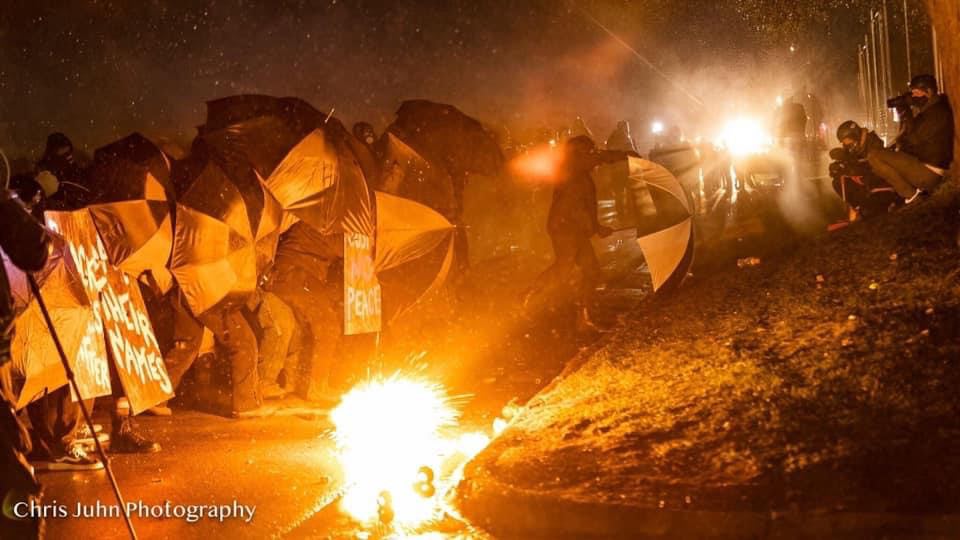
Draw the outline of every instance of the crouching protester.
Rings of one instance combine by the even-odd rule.
[[[24,456],[30,449],[30,441],[28,433],[17,417],[14,410],[15,399],[12,386],[10,348],[14,330],[14,306],[8,279],[4,267],[0,264],[0,468],[0,495],[2,502],[0,513],[0,538],[16,538],[20,539],[37,538],[41,535],[41,523],[35,519],[21,519],[13,510],[20,503],[27,503],[40,497],[41,488]],[[43,228],[5,188],[0,193],[0,246],[13,264],[27,272],[38,271],[44,266],[48,253],[49,239]]]
[[[953,113],[945,95],[939,93],[936,79],[930,75],[918,75],[911,80],[909,98],[915,113],[912,122],[898,138],[894,150],[882,150],[870,152],[868,159],[871,169],[893,187],[907,205],[918,200],[942,182],[946,170],[952,161],[954,132]],[[905,99],[906,95],[892,100]]]
[[[831,150],[830,155],[833,162],[828,166],[834,190],[848,206],[850,221],[886,212],[891,205],[899,201],[899,197],[892,187],[874,173],[868,163],[868,156],[871,152],[884,150],[884,143],[876,133],[860,126],[851,119],[838,126],[837,138],[843,147]]]

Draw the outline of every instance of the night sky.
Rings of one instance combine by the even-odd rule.
[[[0,145],[12,155],[37,155],[49,131],[63,130],[88,151],[133,131],[187,143],[204,117],[206,99],[249,92],[299,96],[347,121],[368,120],[381,130],[403,98],[426,98],[452,103],[492,125],[508,125],[517,133],[570,124],[578,114],[603,138],[618,118],[629,118],[635,126],[655,116],[682,123],[755,100],[763,92],[774,94],[810,84],[824,93],[854,97],[855,51],[865,27],[868,0],[626,0],[532,1],[476,0],[372,2],[343,0],[254,2],[239,0],[206,2],[116,1],[64,2],[6,0],[0,3]],[[668,83],[590,20],[591,16],[627,41],[674,82]],[[918,0],[909,0],[918,43],[929,38]],[[892,31],[902,32],[902,1],[891,0]],[[914,54],[914,65],[930,64],[924,42]],[[675,88],[674,83],[704,100],[702,108]],[[895,63],[902,57],[902,33],[896,34]]]

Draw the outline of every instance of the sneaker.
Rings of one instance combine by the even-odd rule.
[[[148,414],[153,416],[162,417],[172,416],[172,409],[168,405],[166,401],[144,411],[145,414]]]
[[[119,425],[115,423],[112,431],[110,448],[113,453],[154,453],[159,452],[161,448],[159,444],[153,441],[148,440],[139,433],[137,426],[131,417],[125,417],[119,420]]]
[[[287,391],[277,383],[273,382],[274,383],[265,383],[261,384],[260,391],[261,395],[265,400],[282,399],[287,395]]]
[[[76,429],[75,436],[77,440],[87,439],[92,441],[93,435],[90,430],[90,427],[85,423],[83,423]],[[103,430],[103,426],[101,424],[93,423],[94,433],[101,434]]]
[[[74,471],[99,470],[104,468],[103,463],[97,458],[89,454],[82,444],[78,444],[74,443],[69,446],[65,454],[52,459],[37,462],[34,466],[37,471]]]

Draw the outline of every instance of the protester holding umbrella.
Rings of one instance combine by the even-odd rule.
[[[38,536],[38,522],[19,520],[7,511],[13,503],[38,498],[40,494],[40,488],[23,456],[30,450],[30,442],[25,429],[16,416],[13,405],[15,399],[11,379],[10,345],[14,330],[14,310],[10,287],[5,270],[0,264],[0,462],[2,469],[0,476],[0,497],[4,501],[2,514],[0,518],[0,529],[18,534],[22,539]],[[44,229],[7,190],[3,189],[0,193],[0,246],[16,266],[26,271],[37,271],[43,268],[48,252],[48,237]]]
[[[576,271],[581,273],[576,301],[578,317],[577,325],[581,331],[595,330],[589,315],[589,308],[595,287],[600,278],[600,268],[590,240],[593,235],[609,236],[613,230],[599,224],[597,215],[596,189],[590,173],[601,162],[623,158],[626,154],[619,152],[598,152],[592,140],[585,136],[576,136],[565,143],[562,167],[553,195],[548,217],[547,228],[553,246],[555,261],[542,275],[535,293],[557,284],[573,285],[577,282]],[[533,294],[529,294],[525,303],[529,303]]]

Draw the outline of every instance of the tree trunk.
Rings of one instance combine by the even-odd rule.
[[[944,81],[940,81],[942,88],[952,99],[951,103],[955,109],[960,103],[960,0],[926,0],[927,8],[933,25],[936,30],[943,70]],[[956,136],[955,141],[955,156],[960,159],[960,115],[955,113],[954,118]]]

